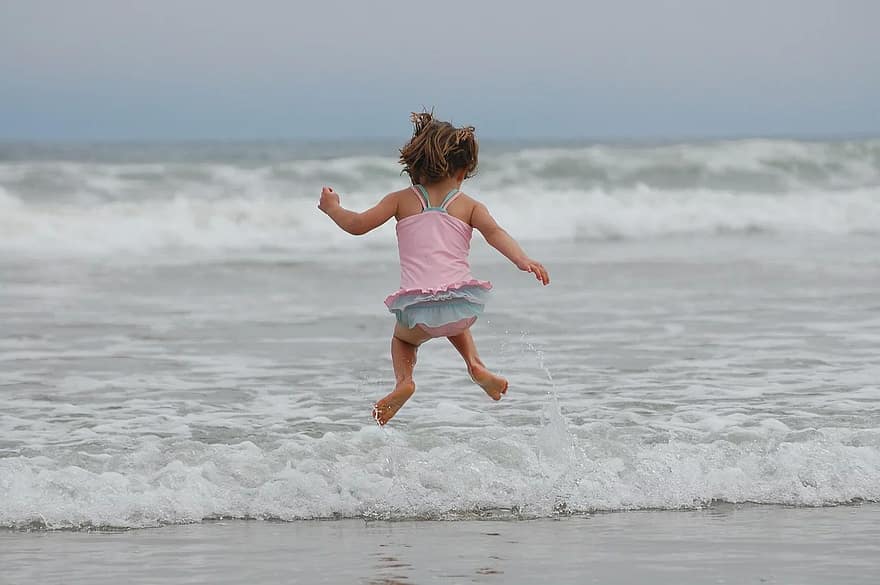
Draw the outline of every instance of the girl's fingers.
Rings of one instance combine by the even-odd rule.
[[[549,284],[549,276],[545,268],[541,265],[536,263],[533,268],[534,268],[533,272],[535,273],[537,279],[541,281],[545,285]]]
[[[540,281],[545,285],[549,284],[550,280],[548,271],[540,264],[533,261],[527,262],[527,266],[524,270],[531,273],[535,275],[536,279]]]

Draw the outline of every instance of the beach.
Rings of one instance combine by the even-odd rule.
[[[354,520],[293,522],[227,521],[121,532],[0,533],[4,564],[3,583],[71,583],[114,584],[123,580],[131,584],[169,583],[354,583],[396,585],[427,583],[502,583],[515,585],[539,582],[632,584],[777,583],[784,584],[873,583],[880,565],[880,510],[876,505],[823,508],[798,508],[721,505],[695,511],[651,511],[595,514],[581,517],[519,521],[408,521],[394,522]]]

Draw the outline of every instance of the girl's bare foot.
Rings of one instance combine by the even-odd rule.
[[[506,394],[508,387],[508,381],[504,378],[494,374],[480,364],[475,364],[469,367],[469,372],[472,380],[477,384],[482,387],[487,394],[494,400],[500,400],[502,395]]]
[[[406,380],[397,383],[395,389],[376,403],[373,410],[373,417],[380,426],[384,426],[398,411],[407,401],[411,397],[415,390],[415,383],[411,380]]]

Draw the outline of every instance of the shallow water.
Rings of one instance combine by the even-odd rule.
[[[874,236],[780,236],[755,234],[631,241],[532,243],[529,250],[550,268],[554,282],[545,289],[476,242],[473,273],[496,283],[494,297],[474,332],[484,360],[511,380],[509,396],[496,404],[470,383],[459,357],[444,339],[431,342],[420,351],[416,395],[384,430],[370,421],[370,404],[389,390],[392,378],[388,350],[391,320],[380,302],[397,284],[394,250],[380,246],[345,252],[327,250],[315,256],[270,253],[214,258],[196,254],[141,259],[7,260],[0,263],[0,386],[5,404],[0,416],[0,525],[21,527],[144,526],[225,517],[296,519],[321,518],[533,518],[602,510],[699,507],[714,501],[814,505],[880,500],[880,262]]]

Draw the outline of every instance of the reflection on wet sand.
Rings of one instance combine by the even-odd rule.
[[[457,556],[463,570],[450,573],[440,572],[434,564],[435,557],[431,555],[427,558],[417,559],[418,554],[411,550],[413,545],[385,542],[378,544],[379,549],[370,555],[375,559],[373,566],[374,576],[368,581],[368,585],[415,585],[419,582],[413,580],[413,572],[424,576],[425,572],[436,573],[436,577],[445,580],[449,579],[471,582],[494,582],[493,577],[503,575],[504,571],[501,567],[504,558],[495,554],[489,554],[483,559],[477,559],[472,556],[475,549]],[[482,536],[495,537],[501,536],[500,532],[483,532]],[[489,581],[484,580],[488,577]]]
[[[407,573],[413,565],[401,560],[393,551],[381,550],[370,555],[376,558],[376,563],[373,568],[378,574],[370,581],[370,585],[414,585]],[[379,543],[380,549],[398,546],[392,543]],[[403,548],[410,548],[410,545],[402,545]],[[384,573],[394,573],[390,575]]]

